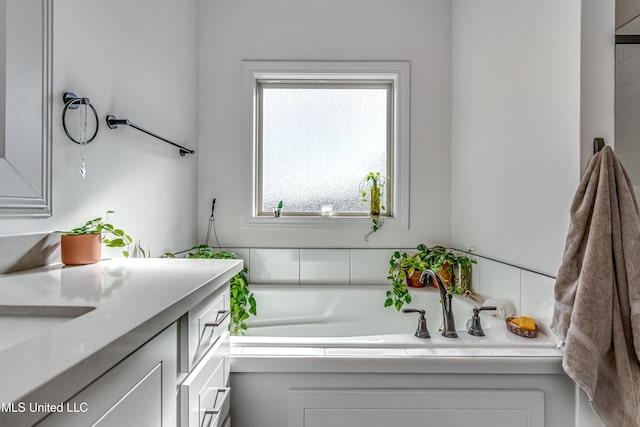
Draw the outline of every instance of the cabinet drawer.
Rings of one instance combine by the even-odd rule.
[[[179,405],[180,427],[197,427],[201,426],[222,427],[229,414],[230,398],[230,389],[225,386],[227,382],[227,361],[225,356],[228,352],[229,333],[225,332],[218,342],[207,353],[183,382],[180,387]]]
[[[189,373],[197,363],[228,329],[230,320],[228,287],[223,287],[202,301],[186,314],[180,321],[180,372]]]

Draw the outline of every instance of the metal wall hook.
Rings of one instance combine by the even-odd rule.
[[[169,140],[149,131],[142,128],[136,125],[127,119],[119,119],[113,115],[108,115],[106,118],[106,122],[107,126],[111,129],[117,129],[121,125],[125,126],[129,126],[164,142],[172,145],[178,148],[181,156],[185,156],[187,154],[194,154],[195,151],[175,143]]]

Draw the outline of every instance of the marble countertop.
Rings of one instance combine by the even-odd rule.
[[[222,285],[243,268],[241,260],[159,259],[130,259],[118,258],[84,266],[72,266],[53,265],[0,276],[0,307],[17,306],[96,307],[80,316],[58,324],[5,348],[0,348],[0,402],[5,403],[23,401],[63,401],[88,384],[173,322]]]

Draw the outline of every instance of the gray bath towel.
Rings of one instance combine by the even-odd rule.
[[[565,344],[563,367],[567,374],[587,393],[596,412],[608,427],[640,427],[640,217],[633,187],[628,176],[611,148],[607,146],[591,159],[571,206],[571,223],[562,264],[555,286],[555,302],[552,329]]]

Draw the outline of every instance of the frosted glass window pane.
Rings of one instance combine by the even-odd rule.
[[[368,213],[367,205],[358,202],[360,180],[369,172],[379,172],[388,176],[388,130],[389,117],[388,105],[389,87],[383,86],[378,88],[294,87],[263,87],[262,92],[262,154],[262,212],[271,212],[280,200],[284,200],[284,212],[319,213],[322,205],[331,205],[334,212]]]

